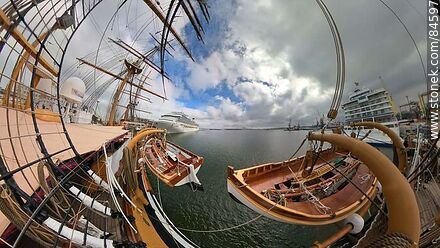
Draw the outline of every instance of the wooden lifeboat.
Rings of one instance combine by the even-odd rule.
[[[165,141],[162,137],[154,136],[149,136],[141,150],[141,162],[145,163],[152,172],[162,181],[171,187],[183,185],[189,183],[193,183],[201,186],[201,184],[196,175],[204,162],[204,158],[197,155],[169,141]]]
[[[314,169],[310,175],[303,177],[303,165],[304,159],[311,160],[310,154],[282,162],[262,164],[248,168],[236,170],[229,166],[227,182],[228,191],[232,197],[258,213],[275,220],[282,222],[309,225],[322,225],[337,222],[355,213],[370,201],[366,196],[373,198],[376,192],[376,186],[377,180],[367,166],[360,161],[350,156],[345,152],[336,152],[330,148],[320,153],[320,157],[316,162]]]

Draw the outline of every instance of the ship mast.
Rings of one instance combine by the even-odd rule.
[[[36,66],[36,72],[34,80],[34,88],[36,88],[41,78],[47,78],[51,79],[51,76],[58,77],[58,70],[51,65],[42,55],[37,56],[37,49],[39,44],[55,31],[59,29],[65,30],[73,25],[72,16],[66,13],[56,20],[55,24],[48,30],[39,35],[37,39],[32,44],[19,32],[16,29],[4,12],[0,8],[0,19],[8,30],[11,29],[11,34],[24,49],[24,52],[11,73],[10,81],[6,87],[2,103],[6,107],[9,103],[9,98],[13,90],[19,82],[19,76],[26,64],[32,69]],[[29,57],[36,58],[38,61],[44,68],[39,68],[29,61]],[[30,90],[26,98],[26,102],[23,108],[26,109],[30,108]],[[14,92],[13,97],[12,107],[16,107],[16,95]]]
[[[133,63],[131,63],[125,60],[125,64],[127,67],[127,73],[123,77],[115,74],[103,68],[98,66],[79,58],[76,58],[82,63],[91,66],[97,70],[113,77],[120,80],[121,82],[118,87],[115,94],[114,93],[109,116],[107,121],[107,125],[112,126],[115,124],[115,119],[117,107],[120,106],[119,103],[122,92],[123,93],[129,94],[131,99],[132,91],[128,92],[124,90],[127,83],[131,87],[135,87],[140,90],[144,91],[148,93],[156,96],[165,100],[167,99],[159,94],[145,88],[143,84],[139,85],[133,82],[133,77],[137,74],[141,73],[142,69],[137,65],[141,62],[139,60]]]
[[[124,119],[127,120],[134,121],[135,116],[134,115],[135,108],[138,103],[138,101],[137,100],[143,96],[140,95],[141,91],[139,87],[138,89],[137,87],[136,92],[134,95],[134,99],[132,101],[130,98],[130,101],[125,108],[126,108],[126,110],[124,114]],[[151,72],[150,70],[149,72],[145,77],[143,81],[142,79],[139,85],[143,88],[144,84],[149,84],[145,82],[148,78]],[[144,98],[143,100],[148,102],[151,103],[151,100],[148,98]],[[143,110],[140,112],[148,113],[146,114],[151,114],[151,112]],[[132,91],[128,92],[125,93],[130,95],[132,95]],[[124,93],[124,92],[125,91],[121,92]]]
[[[112,126],[114,125],[114,123],[116,112],[117,106],[119,103],[121,94],[126,85],[129,80],[132,81],[134,75],[138,74],[142,72],[142,69],[140,68],[136,65],[138,63],[131,63],[127,60],[123,61],[127,67],[127,73],[123,80],[121,82],[116,92],[113,97],[113,101],[111,107],[111,109],[107,125]],[[133,106],[131,105],[132,97],[131,91],[130,89],[130,106]],[[133,84],[130,84],[130,88],[131,90],[133,86]],[[134,110],[130,107],[130,112]]]
[[[135,108],[138,99],[151,102],[144,92],[166,100],[162,95],[147,88],[148,75],[138,75],[145,69],[157,71],[164,78],[170,79],[164,71],[163,64],[157,65],[150,58],[158,51],[172,55],[165,49],[167,45],[174,50],[169,41],[159,36],[165,36],[165,32],[156,32],[159,28],[155,27],[151,30],[145,28],[157,18],[171,34],[173,43],[179,43],[191,58],[190,52],[174,26],[173,18],[177,15],[189,18],[191,25],[195,27],[199,37],[200,21],[195,14],[200,13],[209,18],[207,2],[203,0],[192,1],[200,6],[200,12],[194,9],[189,2],[180,5],[183,10],[179,13],[175,7],[160,6],[160,1],[143,1],[147,3],[136,7],[151,13],[153,20],[130,15],[130,22],[126,26],[128,32],[137,29],[132,43],[151,44],[151,39],[144,43],[139,41],[141,36],[146,37],[150,31],[159,37],[151,54],[140,53],[120,40],[116,42],[136,58],[132,61],[126,58],[125,65],[121,70],[115,69],[116,61],[122,61],[124,53],[108,53],[113,57],[107,60],[107,54],[100,53],[101,43],[99,44],[94,62],[90,64],[90,57],[84,57],[74,64],[65,56],[79,28],[90,18],[95,21],[92,16],[97,6],[105,3],[101,0],[61,0],[51,5],[48,1],[19,0],[4,2],[0,8],[0,52],[3,58],[0,79],[8,84],[3,93],[1,110],[5,113],[2,119],[2,133],[6,134],[0,145],[0,150],[5,151],[0,158],[0,178],[5,184],[0,190],[8,195],[8,205],[0,210],[5,214],[0,220],[13,223],[20,231],[15,240],[10,240],[14,244],[4,243],[12,247],[21,246],[25,236],[45,247],[75,245],[95,246],[93,240],[110,247],[113,237],[118,246],[137,247],[140,238],[125,227],[131,223],[127,220],[121,223],[121,215],[130,210],[110,207],[105,210],[113,210],[117,219],[105,218],[105,226],[115,226],[114,231],[104,230],[104,232],[119,233],[108,239],[95,238],[89,235],[91,224],[85,213],[94,213],[91,206],[77,208],[77,199],[83,206],[87,203],[98,204],[100,200],[94,198],[96,178],[86,170],[94,165],[95,155],[99,156],[108,149],[114,150],[113,145],[121,140],[117,134],[102,132],[102,136],[108,137],[101,148],[86,148],[77,138],[89,139],[86,133],[95,131],[83,129],[77,132],[71,130],[77,127],[65,120],[63,104],[67,101],[60,90],[66,80],[78,73],[78,64],[85,64],[94,68],[85,81],[85,92],[78,93],[89,95],[87,101],[81,103],[76,113],[89,116],[88,111],[112,84],[116,89],[109,106],[112,110],[108,123],[114,125],[117,121],[117,107],[125,107],[127,117],[133,118],[134,111],[142,111]],[[130,11],[132,5],[117,2],[117,8],[107,26],[119,18],[125,10]],[[75,175],[81,175],[79,192],[82,196],[74,196],[70,190],[73,183],[77,183]],[[84,229],[71,223],[84,218],[88,219]],[[101,40],[110,30],[100,30],[100,25],[94,25]],[[113,78],[95,88],[91,87],[100,79],[109,76]],[[72,238],[75,234],[84,235],[84,240],[79,241]],[[116,204],[122,196],[113,194],[113,200]],[[40,196],[42,186],[47,184],[50,179],[50,184]],[[31,178],[36,170],[43,172],[36,178]],[[171,9],[175,14],[165,16],[166,9]],[[123,174],[115,176],[123,181],[128,178]],[[130,24],[139,22],[143,22],[141,28]],[[45,109],[45,102],[50,102],[50,109]],[[154,230],[152,226],[148,233],[149,239]],[[99,79],[94,76],[98,70],[101,74]],[[129,98],[129,103],[118,103]],[[47,83],[49,89],[40,90],[36,88],[45,88]],[[97,133],[106,128],[99,127]],[[118,129],[118,133],[126,131]],[[112,34],[117,35],[116,29]],[[94,140],[96,144],[101,140]],[[52,227],[55,222],[57,228]],[[127,206],[126,201],[122,207]]]

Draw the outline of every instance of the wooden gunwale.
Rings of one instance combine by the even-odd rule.
[[[337,173],[331,177],[325,180],[320,180],[322,181],[317,184],[313,184],[309,186],[306,186],[306,190],[313,191],[323,187],[323,185],[325,185],[332,182],[337,181],[343,178],[342,174]],[[300,195],[304,193],[303,191],[293,191],[289,189],[279,189],[281,190],[273,189],[268,189],[274,192],[283,193],[290,197],[296,196]],[[332,167],[326,166],[327,169],[322,173],[321,173],[317,176],[309,178],[310,177],[304,178],[298,176],[299,181],[303,180],[306,182],[304,183],[310,182],[320,177],[320,175],[323,175],[332,171]],[[360,162],[356,162],[355,164],[348,165],[350,166],[346,168],[340,172],[350,172],[361,164]]]
[[[273,216],[286,222],[311,225],[319,225],[333,223],[338,221],[350,214],[354,213],[367,203],[370,201],[363,195],[356,201],[330,214],[311,214],[304,211],[298,211],[295,206],[287,207],[280,205],[275,202],[270,200],[252,188],[252,186],[247,183],[243,176],[247,171],[251,170],[258,171],[258,169],[263,167],[274,168],[286,163],[300,160],[304,157],[300,157],[292,160],[271,164],[269,163],[255,166],[245,169],[237,170],[233,170],[228,173],[228,184],[231,186],[245,198],[255,206],[262,211],[266,211],[268,214]],[[377,180],[373,175],[367,182],[368,187],[365,192],[370,198],[374,196]],[[330,196],[322,198],[321,201],[325,199],[329,199],[338,193],[336,193]],[[259,169],[261,173],[266,174],[269,172],[268,171]],[[357,171],[353,177],[357,177],[359,174]],[[353,188],[352,192],[356,193],[357,189]],[[314,206],[310,204],[308,208],[313,208]],[[366,165],[361,164],[365,169]],[[253,173],[248,173],[247,176],[248,176]]]
[[[340,211],[336,212],[332,215],[328,214],[324,215],[312,215],[297,211],[293,209],[278,205],[275,202],[271,201],[247,186],[241,187],[237,186],[233,181],[228,178],[228,184],[235,188],[239,193],[260,210],[268,214],[284,221],[284,222],[308,225],[323,225],[337,222],[343,219],[347,216],[356,212],[363,206],[370,201],[364,196],[358,201]],[[374,195],[375,187],[372,186],[366,193],[370,198]],[[374,186],[377,182],[377,179],[374,179]]]
[[[146,149],[151,151],[144,151],[146,156],[156,157],[160,156],[162,160],[166,163],[166,170],[162,172],[157,169],[158,168],[157,164],[157,160],[152,162],[148,159],[145,161],[152,172],[170,187],[173,187],[179,182],[189,175],[189,171],[186,166],[183,165],[180,159],[178,163],[169,160],[168,156],[164,155],[162,151],[159,150],[153,142],[151,142],[151,147]],[[190,160],[193,165],[195,169],[199,168],[203,162],[203,157],[198,156],[191,152],[171,142],[167,142],[180,149],[192,157],[184,161]],[[181,168],[180,175],[178,173],[170,172],[178,166]],[[155,141],[155,137],[150,137],[146,144],[151,141]],[[192,163],[195,159],[196,163]]]

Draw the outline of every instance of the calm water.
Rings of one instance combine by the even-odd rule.
[[[236,202],[229,197],[226,186],[226,169],[228,165],[238,168],[242,168],[257,164],[284,160],[290,157],[307,134],[307,131],[288,132],[280,130],[212,130],[189,133],[169,135],[168,139],[184,147],[205,158],[205,162],[197,175],[204,186],[204,191],[193,192],[189,187],[183,186],[173,189],[167,188],[163,183],[159,185],[164,210],[177,227],[200,230],[214,230],[234,226],[254,218],[259,215],[242,205]],[[202,247],[226,247],[230,248],[237,247],[309,247],[316,240],[322,240],[327,237],[339,227],[335,224],[322,227],[311,227],[281,223],[262,217],[251,224],[225,232],[209,233],[199,233],[183,231],[186,236]],[[303,147],[299,154],[304,154],[306,147]],[[157,184],[156,179],[152,179],[152,185]]]

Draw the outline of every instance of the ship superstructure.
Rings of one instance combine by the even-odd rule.
[[[343,103],[342,108],[344,111],[346,129],[351,130],[350,124],[358,122],[368,122],[368,121],[380,123],[393,130],[396,134],[400,134],[399,129],[398,121],[395,115],[393,108],[391,97],[387,90],[383,88],[373,90],[364,87],[363,89],[357,88],[350,94],[347,102]],[[355,132],[359,132],[357,135],[361,137],[365,136],[365,142],[381,145],[391,145],[391,142],[385,134],[377,130],[371,129],[370,130],[364,129],[359,130],[356,128]]]
[[[91,0],[75,1],[19,0],[7,1],[0,8],[0,51],[2,72],[0,78],[2,101],[0,108],[0,245],[7,247],[116,247],[133,248],[156,247],[198,247],[172,223],[163,210],[160,195],[156,196],[148,176],[148,170],[169,186],[200,184],[196,175],[204,159],[184,148],[167,141],[165,130],[141,126],[137,120],[145,119],[136,115],[146,110],[139,102],[153,102],[149,97],[165,100],[167,96],[150,88],[158,77],[163,85],[169,79],[164,65],[171,51],[180,48],[193,60],[190,51],[173,24],[185,17],[198,39],[203,35],[202,19],[209,21],[208,5],[206,0],[181,1],[139,0],[136,4],[128,6],[131,1],[111,1]],[[324,125],[320,133],[310,133],[289,160],[238,170],[228,169],[229,192],[262,215],[241,224],[214,230],[185,229],[189,231],[211,233],[236,229],[257,220],[263,215],[287,222],[321,225],[343,220],[345,225],[321,244],[315,242],[314,247],[328,247],[351,231],[350,240],[356,239],[372,230],[372,239],[378,247],[397,241],[396,247],[435,246],[440,232],[438,173],[439,148],[432,144],[424,149],[418,141],[408,173],[406,151],[401,141],[390,133],[398,156],[398,167],[376,149],[359,140],[342,135],[336,129],[334,134],[324,134]],[[75,34],[85,21],[92,19],[94,26],[98,26],[92,14],[103,5],[116,4],[115,12],[102,12],[110,16],[106,29],[95,32],[101,37],[97,50],[78,59],[65,57]],[[345,62],[341,38],[331,15],[322,0],[317,1],[331,27],[337,51],[337,85],[334,98],[327,117],[333,121],[337,116],[345,78]],[[363,121],[389,107],[383,106],[371,110],[371,105],[382,104],[384,93],[377,93],[380,102],[369,103],[369,98],[376,100],[376,91],[359,91],[347,105],[353,113],[346,113]],[[106,31],[116,29],[120,20],[130,21],[122,30],[126,34],[135,25],[129,8],[148,11],[135,16],[149,18],[141,20],[142,24],[154,23],[150,29],[140,26],[132,41],[120,36],[110,37]],[[373,204],[379,217],[383,218],[384,229],[375,228],[376,218],[368,231],[363,218]],[[99,125],[91,125],[88,120],[100,111],[104,112]],[[309,148],[304,156],[294,157],[308,138]],[[388,123],[385,111],[371,120]],[[331,149],[322,149],[323,142],[332,143]],[[146,45],[140,46],[135,37],[142,37]],[[371,123],[360,124],[356,118],[357,126],[374,127]],[[124,131],[121,121],[130,129]],[[387,132],[387,127],[380,126],[380,130]],[[412,189],[414,184],[418,203]],[[68,60],[77,62],[69,66]],[[90,45],[86,38],[84,47]]]
[[[155,123],[156,128],[166,129],[168,133],[176,133],[191,132],[198,131],[199,129],[199,125],[192,119],[182,112],[170,112],[172,113],[165,114],[160,117]]]

